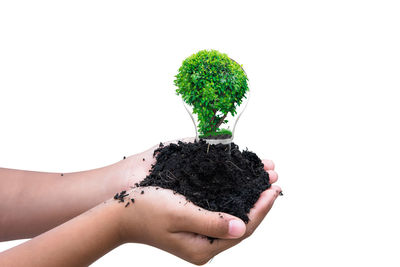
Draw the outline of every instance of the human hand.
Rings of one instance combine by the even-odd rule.
[[[201,208],[186,200],[184,196],[174,193],[170,190],[153,187],[139,187],[129,191],[124,203],[119,203],[119,230],[122,242],[134,242],[147,244],[162,249],[192,263],[200,265],[205,263],[219,253],[237,244],[252,234],[268,212],[281,191],[280,187],[273,185],[269,189],[263,192],[249,214],[250,221],[247,225],[237,217],[221,212],[212,212]],[[264,160],[264,168],[269,174],[271,183],[275,183],[278,177],[272,161]],[[205,236],[218,238],[211,243]],[[129,205],[125,207],[127,200]],[[133,197],[134,203],[130,202]]]
[[[153,187],[135,188],[130,193],[134,201],[120,203],[112,199],[87,210],[96,202],[117,188],[118,184],[99,183],[99,177],[104,181],[110,181],[123,169],[117,164],[108,167],[76,173],[67,173],[62,180],[54,173],[29,172],[14,170],[3,170],[3,174],[18,177],[21,185],[31,181],[45,185],[49,189],[33,190],[39,194],[26,193],[23,201],[29,203],[23,214],[28,220],[3,221],[8,237],[31,237],[34,233],[36,237],[20,245],[0,254],[0,266],[26,266],[27,262],[32,266],[86,266],[124,242],[138,242],[148,244],[164,250],[195,264],[203,264],[222,251],[238,243],[250,235],[268,212],[281,189],[274,185],[263,193],[249,214],[250,221],[247,225],[232,215],[204,210],[185,200],[182,195],[175,194],[170,190]],[[276,182],[277,178],[272,161],[264,161],[264,167],[270,173],[270,183]],[[44,206],[40,201],[43,190],[49,197],[53,192],[57,194],[53,201],[46,201]],[[75,217],[47,231],[42,231],[61,218],[66,218]],[[218,238],[212,244],[205,236]],[[69,206],[65,206],[63,199],[69,199]],[[98,195],[97,199],[86,197],[89,195]],[[29,227],[18,223],[28,221]],[[152,159],[152,149],[146,155]],[[143,167],[142,171],[148,171],[151,162],[148,167]],[[32,184],[30,187],[42,188]],[[48,213],[40,213],[43,209]]]
[[[119,169],[122,175],[118,175],[118,179],[113,180],[119,184],[119,188],[124,189],[128,189],[134,187],[136,183],[139,183],[148,175],[151,168],[151,165],[157,163],[153,155],[154,151],[160,146],[158,144],[142,152],[128,157],[118,163],[117,163],[120,167]],[[178,141],[189,142],[193,142],[195,138],[191,137],[181,139],[162,142],[164,146],[173,143],[177,143]]]

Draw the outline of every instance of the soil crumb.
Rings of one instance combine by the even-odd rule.
[[[187,200],[204,209],[208,210],[228,213],[238,217],[247,223],[249,219],[247,215],[258,199],[262,192],[270,187],[269,177],[260,158],[254,153],[247,150],[241,152],[235,142],[228,145],[219,144],[215,145],[208,145],[203,139],[198,142],[191,143],[179,142],[176,144],[171,144],[164,146],[161,142],[159,147],[155,150],[153,155],[156,159],[156,163],[151,168],[150,173],[139,185],[143,187],[150,186],[155,186],[172,190],[185,196]]]

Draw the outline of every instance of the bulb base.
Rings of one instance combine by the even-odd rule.
[[[233,136],[229,138],[219,139],[203,138],[197,138],[197,141],[202,140],[203,140],[208,144],[213,144],[211,145],[220,144],[224,144],[224,145],[232,143],[233,139]]]

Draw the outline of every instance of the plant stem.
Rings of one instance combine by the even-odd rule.
[[[215,128],[215,130],[216,132],[219,127],[224,121],[228,114],[228,113],[224,115],[219,121],[216,125]]]
[[[210,123],[214,122],[217,112],[217,110],[215,109],[213,109],[213,113],[214,113],[210,121],[212,122]]]

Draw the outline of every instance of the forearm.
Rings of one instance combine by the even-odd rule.
[[[116,192],[127,186],[126,181],[127,176],[129,176],[130,162],[124,160],[115,164],[101,168],[87,171],[61,174],[62,173],[49,173],[25,171],[8,169],[0,169],[0,241],[33,237],[58,225],[70,219],[95,206],[105,200],[110,198]]]
[[[108,252],[121,244],[120,237],[119,226],[116,219],[123,206],[113,201],[100,205],[63,224],[24,243],[16,247],[10,249],[0,254],[0,266],[39,266],[43,267],[50,266],[87,266]]]

